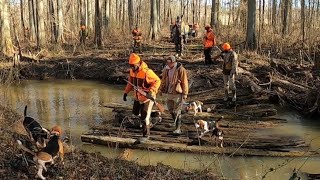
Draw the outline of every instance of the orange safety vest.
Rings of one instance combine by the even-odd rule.
[[[142,62],[137,72],[134,72],[131,68],[130,70],[130,74],[128,80],[133,84],[139,88],[146,92],[151,92],[154,97],[155,97],[157,93],[160,86],[161,82],[160,78],[150,69],[148,67],[146,63],[142,61]],[[134,91],[134,95],[135,99],[141,102],[145,102],[148,99],[137,91],[135,89]],[[130,91],[134,89],[133,86],[128,83],[125,89],[125,93],[129,93]]]
[[[215,36],[212,30],[212,29],[206,32],[206,37],[205,35],[204,41],[203,43],[205,48],[209,48],[214,46],[216,45]]]

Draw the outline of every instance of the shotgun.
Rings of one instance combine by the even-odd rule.
[[[159,110],[162,114],[164,111],[164,106],[156,101],[153,97],[147,95],[147,93],[140,89],[132,83],[129,81],[125,79],[123,80],[125,81],[134,87],[134,90],[138,91],[140,94],[154,102],[156,106]]]

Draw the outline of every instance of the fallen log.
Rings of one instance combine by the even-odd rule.
[[[263,92],[262,91],[263,89],[257,84],[253,81],[247,76],[242,76],[243,79],[245,83],[249,86],[250,86],[252,92],[257,93]]]
[[[289,157],[312,156],[319,156],[318,152],[290,151],[266,151],[254,149],[250,149],[233,147],[223,148],[208,146],[194,146],[196,145],[189,146],[185,144],[177,143],[171,143],[159,141],[152,140],[148,140],[141,142],[137,143],[137,140],[133,138],[124,138],[108,136],[81,135],[81,140],[84,142],[103,145],[114,146],[124,148],[147,149],[176,152],[204,153],[224,154],[238,156],[274,156]]]
[[[277,77],[278,76],[273,76],[272,79],[272,86],[278,86],[289,91],[295,91],[295,92],[307,94],[309,90],[313,89],[312,88],[305,85],[304,86],[288,80],[284,80]]]

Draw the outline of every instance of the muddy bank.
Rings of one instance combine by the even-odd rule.
[[[84,151],[75,150],[74,152],[67,153],[65,156],[65,162],[64,166],[59,163],[48,168],[48,172],[43,175],[49,179],[129,179],[162,179],[165,177],[165,179],[217,179],[212,173],[206,171],[188,172],[176,169],[160,164],[156,166],[140,166],[132,162],[125,161],[119,158],[115,159],[109,159],[104,157],[99,154],[82,152]],[[17,133],[18,132],[24,132],[21,123],[21,116],[10,109],[0,106],[0,167],[0,179],[34,179],[36,173],[36,169],[28,156],[24,162],[21,151],[17,149],[15,141],[17,139],[25,139],[25,136]],[[29,166],[26,165],[26,161],[29,164]]]

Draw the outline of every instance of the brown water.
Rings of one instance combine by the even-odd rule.
[[[58,124],[63,127],[67,135],[71,137],[73,144],[89,152],[100,152],[104,155],[111,158],[120,157],[127,160],[134,161],[142,165],[154,165],[158,163],[162,163],[173,167],[187,170],[198,169],[208,169],[223,176],[227,179],[262,179],[262,176],[272,168],[282,167],[274,171],[266,174],[266,179],[289,179],[293,169],[298,169],[302,172],[315,173],[320,173],[320,158],[274,158],[252,157],[235,157],[221,156],[213,154],[207,155],[170,152],[160,152],[125,149],[111,149],[104,146],[90,145],[81,143],[80,138],[81,134],[88,131],[90,126],[98,124],[103,120],[111,117],[111,110],[100,106],[105,102],[113,102],[122,103],[123,86],[115,86],[97,82],[87,81],[56,81],[25,81],[18,85],[12,85],[8,87],[0,86],[0,99],[3,104],[7,104],[23,114],[24,105],[28,105],[28,115],[38,119],[43,126],[48,127]],[[311,146],[314,151],[320,149],[320,118],[316,119],[304,119],[295,112],[284,110],[278,116],[288,119],[289,123],[272,130],[266,130],[259,133],[297,135],[303,137]],[[303,179],[307,178],[302,174],[300,174]],[[128,100],[127,104],[132,103]]]

